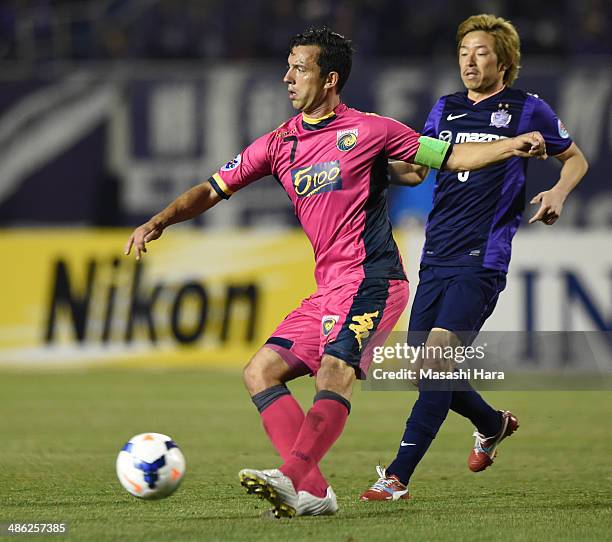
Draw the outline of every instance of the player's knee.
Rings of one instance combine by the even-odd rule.
[[[256,367],[253,363],[253,359],[243,368],[243,381],[249,393],[253,394],[252,390],[255,385],[257,381],[258,376],[258,372]]]
[[[252,396],[266,388],[267,373],[269,370],[269,363],[265,356],[260,356],[259,353],[255,355],[243,369],[243,378],[246,388]]]
[[[284,382],[284,375],[287,371],[288,367],[284,361],[274,352],[265,348],[260,349],[243,369],[243,380],[247,389],[251,395],[258,393],[270,387]]]
[[[433,328],[429,333],[426,342],[428,346],[436,346],[444,348],[447,347],[454,347],[460,345],[461,341],[457,334],[449,330],[441,328]]]
[[[452,332],[448,330],[440,328],[434,328],[429,334],[424,352],[422,356],[421,367],[425,370],[430,369],[437,372],[444,372],[453,370],[455,364],[454,359],[454,348],[461,344],[460,339]]]
[[[435,357],[426,357],[423,361],[421,366],[423,371],[427,371],[431,370],[435,372],[445,372],[453,369],[454,363],[452,359],[445,359],[437,356]]]
[[[318,391],[325,390],[332,391],[350,400],[352,392],[352,387],[356,377],[354,368],[341,359],[329,355],[325,355],[322,360],[320,369],[317,374],[316,385]]]

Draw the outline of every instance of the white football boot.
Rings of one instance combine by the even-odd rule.
[[[326,497],[317,497],[306,491],[298,491],[298,505],[296,511],[296,516],[307,516],[330,515],[334,515],[338,510],[337,498],[331,486],[327,486]]]
[[[249,469],[242,469],[239,473],[240,483],[246,488],[248,493],[256,495],[261,498],[267,499],[274,507],[274,513],[276,517],[292,517],[296,515],[298,504],[298,495],[290,478],[286,476],[278,469],[261,470]]]

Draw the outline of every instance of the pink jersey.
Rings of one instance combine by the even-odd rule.
[[[417,152],[419,134],[403,124],[390,118],[361,112],[341,104],[328,117],[315,120],[300,114],[290,119],[272,132],[260,137],[210,178],[211,184],[221,197],[227,198],[234,192],[260,178],[271,174],[280,182],[293,204],[296,215],[313,247],[316,265],[315,278],[319,287],[331,287],[349,281],[367,278],[406,279],[401,259],[391,231],[386,198],[388,185],[387,158],[410,162]]]

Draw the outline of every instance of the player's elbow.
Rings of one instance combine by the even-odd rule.
[[[573,151],[571,156],[577,163],[583,177],[587,173],[589,166],[588,162],[584,154],[578,146],[574,142],[569,150]]]
[[[416,171],[411,172],[400,175],[391,175],[391,184],[402,186],[407,186],[414,187],[420,185],[425,179],[429,171],[429,168],[423,168]]]
[[[584,176],[587,172],[589,168],[589,164],[586,158],[582,152],[580,152],[581,163],[580,161],[582,172],[582,176]]]
[[[589,164],[581,149],[573,142],[572,145],[565,151],[559,155],[556,156],[562,163],[565,168],[567,163],[571,164],[570,168],[577,173],[581,179],[587,172],[589,168]]]
[[[415,173],[416,179],[416,183],[415,181],[414,186],[421,184],[427,177],[429,173],[430,169],[431,168],[424,166],[420,166]]]
[[[569,160],[565,162],[564,167],[569,161],[572,165],[567,169],[573,170],[574,174],[579,180],[583,178],[586,174],[589,168],[588,161],[579,149]]]

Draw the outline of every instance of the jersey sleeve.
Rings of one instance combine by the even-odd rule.
[[[405,125],[391,118],[381,117],[384,121],[386,126],[386,134],[385,149],[388,157],[437,169],[442,167],[449,155],[450,144],[435,137],[427,136],[422,135]]]
[[[543,100],[534,97],[535,103],[529,128],[530,131],[539,131],[542,135],[546,144],[548,154],[553,156],[564,152],[572,144],[572,140],[566,128],[549,105]]]
[[[439,123],[444,109],[445,103],[445,97],[439,99],[430,112],[423,128],[422,135],[435,138],[438,138],[439,130]]]
[[[269,155],[270,134],[266,134],[253,142],[234,158],[228,162],[209,178],[209,181],[216,192],[224,199],[227,199],[236,191],[261,178],[271,174],[271,161]]]
[[[386,129],[385,146],[385,150],[387,157],[407,162],[411,162],[415,156],[419,147],[418,141],[420,134],[402,123],[393,119],[386,117],[380,117],[384,124]]]

